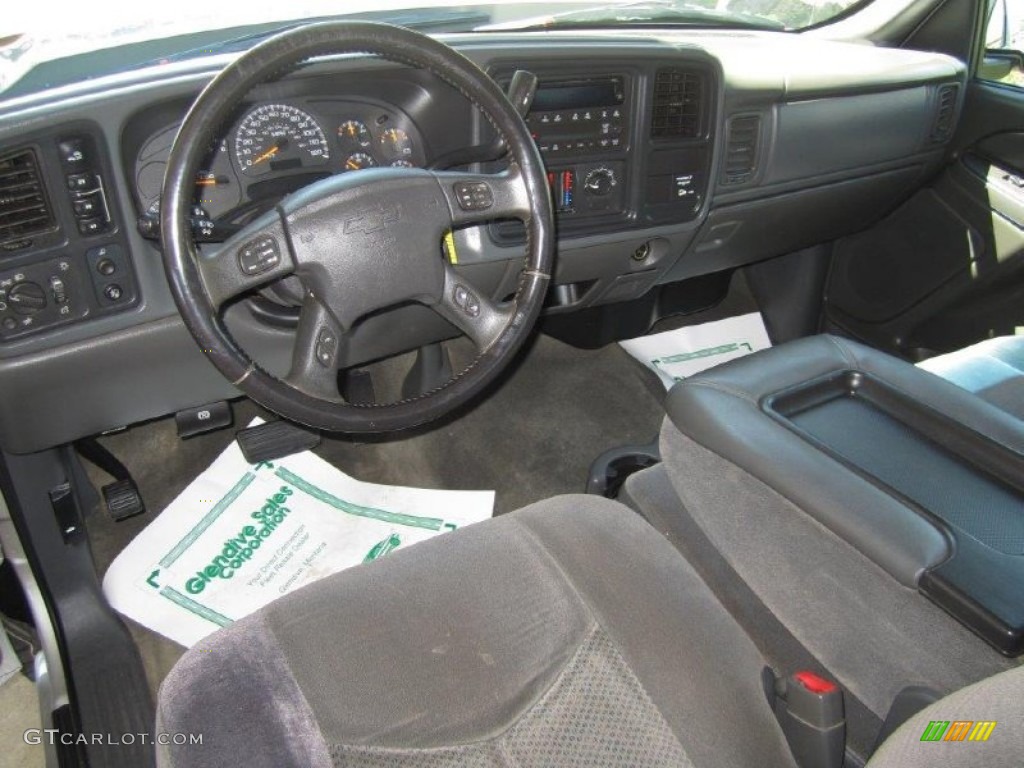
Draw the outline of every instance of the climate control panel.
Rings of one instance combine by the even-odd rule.
[[[0,272],[0,340],[6,341],[44,329],[72,322],[87,317],[125,308],[137,303],[137,289],[123,248],[118,243],[91,247],[81,254],[64,254],[47,260]]]
[[[626,199],[624,177],[626,163],[619,161],[597,162],[550,169],[547,174],[556,213],[563,217],[615,214],[623,213]]]

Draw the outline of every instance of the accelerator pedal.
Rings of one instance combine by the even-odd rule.
[[[283,420],[279,420],[245,428],[236,433],[236,440],[247,462],[251,464],[276,460],[297,453],[314,448],[320,444],[321,438],[320,434]]]

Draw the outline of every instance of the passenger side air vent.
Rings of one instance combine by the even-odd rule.
[[[757,152],[760,138],[761,118],[757,115],[732,117],[727,126],[727,142],[722,181],[723,185],[736,185],[751,181],[757,168]]]
[[[656,138],[694,139],[701,137],[705,76],[698,72],[675,69],[660,69],[656,75],[654,90],[651,135]]]
[[[954,126],[954,121],[959,90],[959,86],[955,84],[941,86],[938,92],[936,117],[931,134],[931,140],[935,143],[945,142],[951,137]]]
[[[29,149],[0,157],[0,245],[6,245],[55,228],[55,222],[46,195],[35,154]]]

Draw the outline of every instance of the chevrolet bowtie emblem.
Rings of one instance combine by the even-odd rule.
[[[391,205],[362,211],[345,219],[343,231],[346,235],[359,232],[366,234],[375,233],[400,220],[401,214],[400,208],[396,205]]]

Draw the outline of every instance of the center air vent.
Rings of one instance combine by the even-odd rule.
[[[722,181],[723,185],[735,185],[747,182],[752,179],[757,167],[757,152],[760,138],[761,118],[757,115],[732,117],[728,123],[726,153]]]
[[[701,136],[704,93],[704,75],[698,72],[675,69],[662,69],[657,72],[654,89],[651,135],[656,138],[696,139]]]
[[[941,86],[938,92],[936,116],[931,135],[931,140],[936,143],[946,142],[951,136],[953,130],[959,86],[955,84]]]
[[[36,157],[30,149],[0,157],[0,244],[5,245],[54,228],[55,224],[42,182]]]

